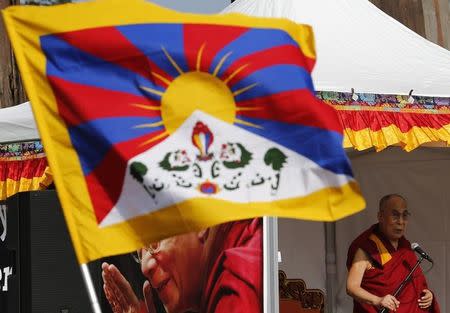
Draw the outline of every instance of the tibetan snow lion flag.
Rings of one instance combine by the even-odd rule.
[[[316,99],[310,72],[315,60],[313,37],[310,27],[279,19],[256,18],[237,15],[204,15],[184,14],[165,9],[142,0],[111,0],[45,7],[18,6],[5,9],[3,14],[36,119],[78,258],[81,263],[105,256],[127,252],[159,239],[180,233],[197,230],[228,221],[266,215],[328,221],[335,220],[361,210],[364,204],[342,146],[342,129],[334,109]]]

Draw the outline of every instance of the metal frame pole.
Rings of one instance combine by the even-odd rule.
[[[81,264],[80,267],[85,285],[87,289],[92,308],[93,312],[94,313],[102,313],[100,305],[96,294],[91,276],[87,264]]]
[[[264,307],[264,313],[279,313],[278,267],[278,223],[277,218],[271,217],[263,217],[263,224],[263,275],[264,283],[263,287],[264,295],[263,303]]]
[[[336,222],[327,222],[323,224],[325,229],[326,263],[326,312],[331,313],[337,311],[337,305],[336,301],[337,297],[337,275],[336,252]]]

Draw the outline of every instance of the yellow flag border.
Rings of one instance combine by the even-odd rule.
[[[250,17],[237,14],[213,15],[202,15],[181,13],[166,9],[142,0],[129,0],[126,5],[120,0],[100,0],[102,1],[60,5],[51,7],[17,6],[8,8],[2,11],[7,30],[11,40],[26,89],[28,93],[51,168],[54,173],[55,182],[79,263],[85,263],[104,256],[130,252],[148,243],[174,234],[172,229],[177,228],[176,233],[200,230],[215,224],[263,215],[274,215],[307,219],[332,221],[356,212],[364,207],[364,200],[358,194],[358,186],[353,182],[337,188],[326,188],[304,197],[261,203],[240,203],[211,199],[191,199],[156,212],[134,218],[126,222],[102,228],[98,227],[78,158],[72,147],[68,131],[58,113],[55,97],[45,75],[45,57],[41,51],[39,39],[41,35],[105,26],[147,23],[186,23],[243,26],[255,28],[272,28],[286,31],[300,46],[305,56],[315,59],[315,51],[312,31],[309,26],[299,25],[285,19],[274,19]],[[317,210],[324,207],[330,207],[328,212]],[[209,209],[202,206],[207,200]],[[154,232],[147,232],[150,224]],[[90,239],[81,241],[81,237]]]

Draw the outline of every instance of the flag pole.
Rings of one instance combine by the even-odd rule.
[[[84,282],[87,289],[91,304],[93,311],[93,313],[102,313],[98,299],[93,284],[92,278],[89,271],[87,264],[81,264],[80,268],[81,270]]]

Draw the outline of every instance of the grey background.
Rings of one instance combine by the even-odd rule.
[[[152,0],[149,2],[153,2],[159,5],[163,6],[177,10],[186,12],[201,13],[215,13],[219,12],[231,3],[231,0]],[[66,1],[54,0],[20,0],[20,4],[26,4],[31,2],[38,3],[47,4],[45,5],[60,3]],[[72,2],[83,2],[89,0],[72,0]]]
[[[152,0],[151,2],[170,8],[175,9],[180,11],[200,13],[215,13],[220,11],[230,4],[232,0]]]

